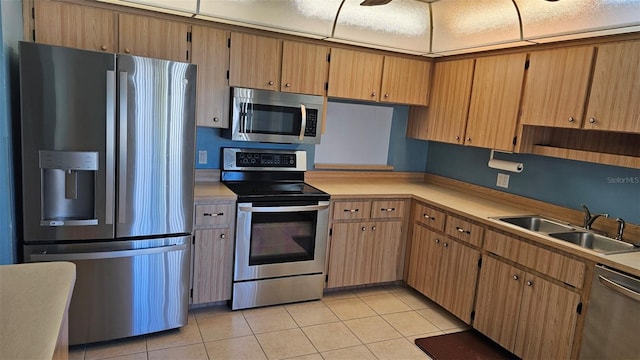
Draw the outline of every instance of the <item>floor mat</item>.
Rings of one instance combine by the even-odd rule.
[[[477,360],[518,359],[518,358],[489,339],[475,330],[469,330],[455,333],[416,339],[415,344],[424,352],[435,360]]]

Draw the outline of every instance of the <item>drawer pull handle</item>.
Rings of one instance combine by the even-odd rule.
[[[342,210],[345,212],[349,212],[354,213],[359,211],[359,209],[346,209]]]
[[[434,221],[436,220],[435,217],[432,217],[427,214],[423,214],[423,217],[426,219]]]
[[[386,212],[390,212],[395,211],[395,208],[381,208],[381,211]]]
[[[459,227],[456,227],[456,230],[460,233],[472,234],[471,233],[471,231],[469,230],[465,230]]]
[[[225,214],[222,212],[218,213],[203,213],[203,216],[214,217],[222,216]]]

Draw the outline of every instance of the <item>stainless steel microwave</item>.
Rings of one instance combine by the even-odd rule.
[[[285,143],[319,144],[322,126],[322,113],[324,100],[323,96],[297,94],[240,88],[232,88],[231,121],[230,128],[223,132],[228,138],[238,141],[245,141]]]

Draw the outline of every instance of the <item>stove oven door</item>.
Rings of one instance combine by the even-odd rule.
[[[325,260],[328,227],[329,207],[329,201],[287,201],[278,203],[268,202],[238,203],[234,274],[234,281],[254,280],[306,274],[318,274],[323,272]]]

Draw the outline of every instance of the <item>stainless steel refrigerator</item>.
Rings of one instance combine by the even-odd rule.
[[[69,313],[69,344],[88,343],[149,333],[187,325],[193,199],[196,65],[127,55],[104,53],[24,42],[19,46],[20,52],[23,246],[25,262],[70,261],[76,264],[77,278]]]

